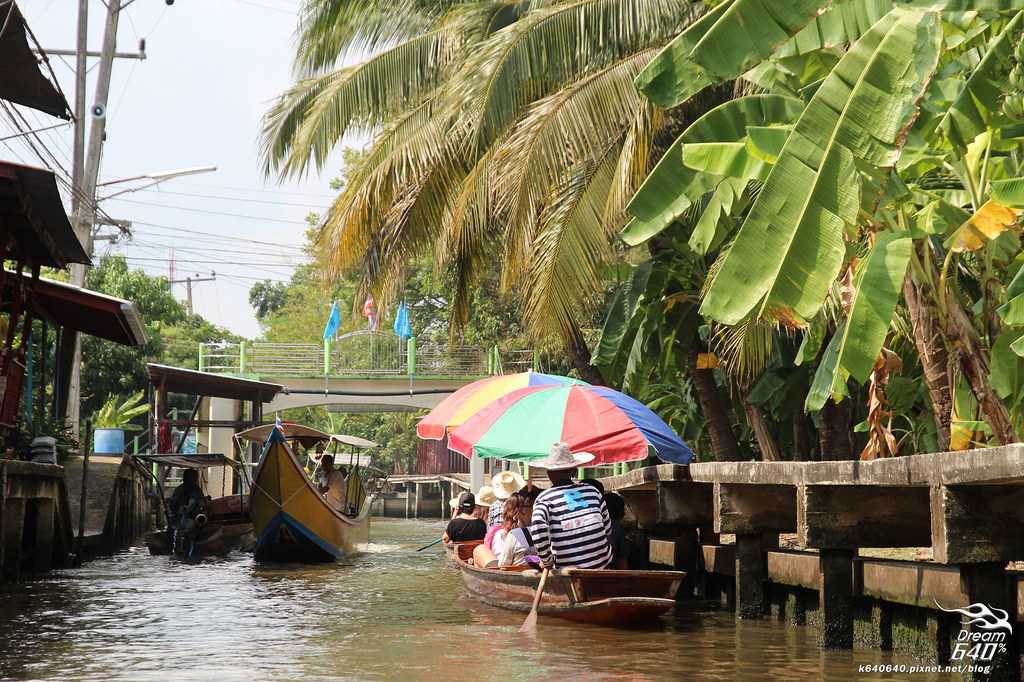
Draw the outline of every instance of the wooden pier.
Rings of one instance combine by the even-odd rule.
[[[394,475],[389,477],[387,482],[392,491],[378,494],[374,502],[372,513],[376,516],[400,518],[448,519],[452,513],[447,501],[464,490],[468,490],[470,486],[468,474],[450,474],[418,475]]]
[[[24,575],[40,573],[68,565],[72,544],[72,528],[62,467],[14,460],[0,460],[0,582],[18,579]]]
[[[651,466],[601,480],[607,489],[621,493],[635,522],[650,535],[650,560],[692,572],[698,591],[705,584],[718,583],[741,619],[770,615],[781,588],[816,592],[816,603],[800,602],[805,615],[809,607],[820,627],[824,647],[853,647],[858,613],[892,604],[917,609],[937,663],[949,663],[952,639],[960,635],[960,616],[937,608],[962,608],[977,602],[1012,613],[1015,629],[995,663],[994,679],[1020,680],[1019,623],[1024,615],[1024,584],[1006,564],[1024,560],[1024,443],[988,449],[919,455],[870,461],[780,462],[733,462]],[[859,557],[870,548],[922,548],[932,561],[885,561]],[[794,551],[779,550],[779,534],[790,534]],[[725,535],[735,537],[729,544],[721,541]],[[885,633],[875,635],[885,644]]]

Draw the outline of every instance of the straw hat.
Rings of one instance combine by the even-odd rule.
[[[475,502],[477,506],[490,507],[497,499],[494,489],[488,485],[483,485],[477,493]]]
[[[566,443],[559,442],[552,445],[549,455],[543,459],[529,462],[529,466],[550,470],[563,470],[576,468],[584,465],[592,461],[596,456],[587,452],[582,452],[572,453]]]
[[[502,471],[494,476],[491,483],[495,495],[497,499],[502,500],[506,499],[518,491],[526,485],[526,481],[524,477],[517,472],[509,471]]]

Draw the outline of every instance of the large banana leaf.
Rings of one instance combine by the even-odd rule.
[[[666,46],[635,79],[635,86],[655,103],[668,109],[684,101],[714,82],[701,66],[690,60],[689,56],[692,50],[704,35],[708,32],[730,7],[734,0],[725,0],[687,28]]]
[[[652,270],[652,262],[647,262],[633,268],[629,278],[616,292],[603,326],[601,336],[591,362],[600,367],[612,364],[618,354],[632,322],[638,303],[647,286]]]
[[[727,324],[736,324],[757,308],[788,324],[801,325],[817,312],[844,258],[843,228],[855,224],[861,205],[859,167],[885,169],[895,164],[907,130],[917,113],[917,103],[937,65],[942,34],[937,14],[908,10],[895,10],[882,19],[849,50],[815,94],[798,121],[710,287],[701,306],[701,314]]]
[[[875,244],[858,266],[853,282],[854,292],[848,315],[848,322],[842,335],[838,365],[846,374],[863,383],[869,376],[886,338],[902,287],[912,248],[912,239],[905,233],[882,232],[877,235]]]
[[[816,17],[776,51],[774,57],[786,57],[804,54],[823,49],[840,46],[856,41],[880,19],[893,8],[893,0],[840,0]]]
[[[738,76],[761,59],[768,57],[779,46],[805,26],[831,0],[727,0],[690,26],[666,47],[637,78],[637,87],[653,101],[662,106],[669,107],[682,103],[708,85]]]
[[[821,410],[827,400],[832,398],[838,401],[848,394],[846,387],[845,379],[839,380],[841,370],[838,365],[840,345],[846,326],[846,321],[842,321],[836,330],[820,360],[805,401],[805,408],[807,412],[815,412]]]
[[[628,245],[637,245],[656,235],[666,228],[704,194],[714,190],[720,178],[697,172],[683,165],[683,146],[689,144],[740,142],[747,134],[748,126],[766,126],[790,123],[798,117],[804,105],[799,99],[775,95],[753,95],[729,101],[704,114],[681,134],[667,151],[638,190],[627,207],[628,212],[634,217],[620,236]]]
[[[1008,72],[1015,62],[1013,52],[1024,28],[1024,12],[1019,12],[989,45],[985,55],[968,78],[961,91],[939,123],[939,128],[956,147],[963,148],[987,129],[994,113],[998,111],[1007,86]]]

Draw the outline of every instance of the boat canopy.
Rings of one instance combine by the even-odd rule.
[[[235,461],[220,453],[209,453],[187,454],[169,453],[171,454],[138,454],[135,458],[162,465],[200,470],[209,468],[230,466],[235,467],[239,466],[239,462]]]
[[[286,440],[297,441],[306,448],[331,440],[331,435],[314,428],[298,424],[283,422],[280,428]],[[261,443],[265,442],[276,425],[272,423],[258,426],[237,433],[235,437],[241,440],[254,441]]]
[[[331,439],[345,445],[363,449],[368,449],[376,447],[380,447],[378,443],[365,439],[356,436],[340,434],[333,434]]]

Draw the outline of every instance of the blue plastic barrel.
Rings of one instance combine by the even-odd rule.
[[[100,428],[95,430],[94,434],[93,451],[97,454],[107,454],[118,455],[123,454],[125,447],[125,432],[121,429]]]

